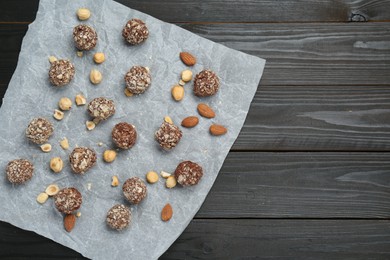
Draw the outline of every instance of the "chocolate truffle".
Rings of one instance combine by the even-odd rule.
[[[122,189],[125,197],[127,200],[133,204],[137,204],[139,203],[146,197],[147,193],[147,189],[146,185],[143,180],[137,177],[133,177],[128,179],[127,179],[123,185]]]
[[[122,31],[122,35],[129,44],[135,45],[139,44],[145,41],[148,37],[149,33],[148,29],[146,25],[142,20],[138,19],[132,19],[127,22]]]
[[[208,70],[203,70],[196,75],[194,81],[194,94],[197,96],[202,97],[211,96],[217,93],[217,92],[219,88],[219,79],[217,75],[213,71],[206,69]]]
[[[82,50],[90,50],[94,48],[96,46],[98,38],[96,31],[91,27],[87,25],[83,24],[80,24],[73,29],[73,36],[75,44],[77,49]]]
[[[110,228],[117,230],[121,230],[126,228],[130,224],[131,218],[131,214],[130,209],[126,206],[122,204],[117,204],[110,209],[107,214],[106,221],[106,222]]]
[[[27,128],[25,133],[27,138],[34,143],[38,144],[42,144],[48,141],[49,137],[53,134],[54,130],[53,126],[50,121],[44,118],[34,118],[29,124]]]
[[[75,72],[75,68],[73,64],[68,60],[59,59],[51,63],[51,66],[49,70],[49,79],[51,83],[52,84],[56,86],[63,86],[68,84],[73,79]]]
[[[128,149],[132,147],[135,143],[137,138],[137,134],[136,130],[134,126],[130,124],[125,122],[122,122],[115,125],[112,131],[112,139],[115,144],[120,148],[124,149]]]
[[[182,136],[182,131],[175,125],[167,122],[163,122],[160,127],[155,133],[155,138],[162,148],[169,150],[175,147],[179,142]]]
[[[201,166],[191,161],[182,161],[177,167],[174,173],[176,179],[178,183],[184,186],[189,186],[196,185],[202,177],[203,175],[203,171]]]
[[[145,92],[149,87],[151,83],[151,76],[149,70],[149,68],[140,66],[134,66],[126,73],[125,77],[125,81],[127,90],[133,94],[141,94]]]
[[[70,164],[73,171],[78,174],[83,174],[86,172],[95,165],[97,158],[95,151],[89,148],[85,147],[76,147],[69,156]]]
[[[59,211],[66,214],[70,214],[74,211],[80,208],[80,207],[82,203],[82,196],[80,192],[75,188],[71,187],[67,188],[64,188],[59,191],[54,197],[54,202],[57,209]]]
[[[33,164],[29,161],[25,159],[16,159],[9,162],[6,168],[6,174],[9,181],[14,184],[21,184],[31,179],[33,175],[34,169],[34,168]]]
[[[89,102],[88,107],[88,111],[91,116],[99,120],[105,120],[107,119],[115,113],[115,106],[113,101],[103,97],[98,97],[100,98],[96,98]]]

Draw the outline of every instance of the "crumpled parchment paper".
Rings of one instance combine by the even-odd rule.
[[[184,230],[200,207],[213,184],[228,152],[240,132],[263,71],[265,60],[236,51],[210,41],[171,24],[163,22],[143,13],[128,8],[110,0],[73,0],[63,1],[41,0],[36,20],[31,24],[23,42],[17,68],[10,83],[0,111],[0,169],[3,174],[0,191],[0,219],[26,230],[31,230],[77,251],[87,257],[95,259],[154,259],[160,256]],[[125,201],[120,187],[111,187],[111,177],[116,174],[122,184],[129,177],[138,176],[144,179],[145,173],[151,170],[173,172],[179,162],[192,159],[204,168],[204,176],[198,185],[192,187],[167,189],[162,178],[154,185],[148,185],[148,196],[139,206],[133,206]],[[198,98],[192,94],[192,82],[185,86],[185,98],[180,102],[172,101],[170,88],[179,81],[180,72],[187,68],[179,59],[180,51],[187,51],[197,56],[197,64],[191,69],[195,74],[205,68],[213,69],[220,78],[221,87],[217,95],[206,98]],[[52,116],[59,99],[64,96],[72,99],[81,92],[89,100],[102,96],[114,99],[118,111],[112,118],[100,124],[92,131],[86,131],[85,122],[89,119],[85,106],[79,107],[74,105],[62,121],[56,121]],[[61,187],[73,186],[79,189],[83,196],[82,214],[72,232],[68,234],[63,227],[63,215],[56,210],[52,198],[42,205],[36,202],[36,196],[52,183],[56,183]],[[197,114],[196,107],[199,102],[204,102],[214,108],[217,116],[213,119],[200,118],[199,125],[192,129],[182,128],[183,137],[179,145],[170,152],[162,151],[154,139],[154,133],[168,114],[178,126],[184,117]],[[116,161],[110,164],[102,162],[102,154],[105,149],[113,148],[110,135],[112,127],[120,121],[126,121],[136,126],[138,133],[137,144],[131,150],[119,152]],[[43,153],[38,146],[27,141],[24,132],[30,120],[35,117],[46,117],[54,124],[55,132],[49,141],[53,147],[51,153]],[[124,75],[132,65],[149,66],[152,77],[152,85],[144,94],[128,98],[124,94]],[[51,86],[48,80],[49,60],[50,56],[69,59],[75,64],[76,72],[75,77],[69,85],[59,88]],[[71,172],[68,160],[69,153],[75,146],[87,146],[93,148],[99,156],[97,165],[83,176],[76,175]],[[99,38],[97,47],[82,57],[77,56],[72,37],[72,28],[81,22],[95,27]],[[27,184],[13,187],[6,179],[5,169],[9,160],[27,157],[35,166],[35,174]],[[110,230],[105,223],[106,212],[116,203],[124,203],[132,208],[132,224],[128,229],[120,232]],[[130,18],[139,18],[145,21],[150,31],[149,39],[140,46],[127,45],[121,35],[121,29]],[[65,162],[64,170],[57,175],[49,170],[50,158],[60,156]],[[227,126],[228,132],[225,136],[216,137],[209,135],[208,128],[213,122]],[[161,222],[160,211],[166,203],[171,203],[174,213],[173,218],[168,222]],[[93,86],[89,81],[89,71],[95,68],[103,73],[103,83]],[[78,22],[75,12],[82,7],[90,8],[92,15],[88,21]],[[92,57],[95,52],[104,52],[107,60],[101,65],[94,64]],[[59,141],[66,136],[70,143],[70,150],[64,151],[59,145]]]

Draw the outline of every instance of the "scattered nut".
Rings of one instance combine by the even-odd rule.
[[[157,182],[159,178],[159,177],[157,173],[153,171],[149,171],[146,175],[146,178],[149,184],[150,183],[152,184]]]
[[[95,53],[93,58],[95,63],[100,64],[104,62],[105,61],[105,57],[104,53]]]
[[[48,194],[44,193],[40,193],[37,197],[36,199],[38,203],[43,204],[47,201],[48,197],[49,197]]]
[[[40,146],[40,147],[42,151],[47,153],[51,151],[52,147],[51,144],[47,143]]]
[[[94,69],[92,69],[90,73],[90,79],[91,83],[95,84],[99,84],[102,80],[102,75],[98,70]]]
[[[172,218],[173,212],[173,210],[170,204],[168,204],[170,203],[166,204],[162,210],[161,214],[161,218],[164,222],[168,221]]]
[[[166,179],[172,175],[172,174],[169,173],[164,171],[161,171],[160,174],[162,177]]]
[[[124,94],[128,97],[129,97],[133,96],[133,92],[132,94],[127,88],[124,90]]]
[[[58,60],[57,59],[57,58],[53,56],[49,56],[49,62],[52,63]]]
[[[103,157],[104,161],[109,163],[114,161],[116,158],[117,153],[113,150],[106,150],[105,152],[104,150]]]
[[[119,181],[117,176],[115,175],[113,176],[112,177],[112,181],[111,186],[116,187],[119,185]]]
[[[196,64],[196,58],[191,54],[187,52],[181,52],[180,54],[180,58],[184,64],[186,64],[188,66],[192,66]]]
[[[69,147],[69,143],[67,138],[63,138],[60,142],[60,146],[65,150],[67,150]]]
[[[100,142],[99,141],[98,146],[102,147],[100,146],[103,146],[103,144],[104,143]]]
[[[92,121],[86,121],[86,126],[89,131],[93,130],[95,128],[96,124]]]
[[[210,133],[215,136],[218,136],[223,135],[227,133],[227,128],[221,125],[213,124],[212,124],[209,129]]]
[[[78,57],[82,57],[83,56],[83,52],[81,51],[77,51],[77,53],[76,53]]]
[[[164,119],[164,121],[170,124],[174,124],[173,123],[172,119],[168,116],[165,116]]]
[[[176,186],[177,182],[175,177],[173,176],[169,176],[166,180],[166,187],[168,188],[172,188]]]
[[[87,189],[89,192],[92,188],[92,183],[87,183]]]
[[[180,86],[184,86],[185,84],[185,82],[181,79],[180,78],[179,84]]]
[[[174,98],[175,101],[181,101],[184,97],[184,89],[183,87],[179,85],[174,85],[176,86],[172,87],[171,93],[173,98]]]
[[[81,106],[86,104],[86,99],[82,94],[78,94],[77,96],[76,94],[75,101],[75,102],[77,106]]]
[[[81,212],[77,212],[76,215],[76,217],[79,217],[77,218],[81,217]]]
[[[63,119],[64,115],[65,114],[61,111],[56,109],[55,108],[53,116],[56,120],[60,120],[59,121]]]
[[[195,127],[199,122],[199,121],[198,117],[194,116],[189,116],[182,120],[181,124],[183,127],[190,128]]]
[[[56,195],[59,191],[60,190],[58,185],[54,184],[49,185],[46,189],[45,192],[48,196],[52,196]]]
[[[71,232],[75,225],[76,221],[76,216],[72,214],[67,214],[66,216],[65,214],[64,221],[64,227],[67,232]]]
[[[181,78],[184,82],[188,82],[191,81],[193,75],[192,71],[188,70],[184,70],[184,72],[183,70],[181,74]]]
[[[63,168],[63,162],[61,158],[59,157],[55,157],[50,160],[50,166],[51,170],[52,170],[56,173],[62,172],[61,171]]]
[[[60,109],[64,111],[70,110],[72,105],[72,101],[68,98],[66,97],[62,97],[64,98],[61,98],[58,104]]]
[[[91,14],[89,9],[85,8],[81,8],[79,9],[78,9],[77,13],[78,19],[83,21],[89,19]]]

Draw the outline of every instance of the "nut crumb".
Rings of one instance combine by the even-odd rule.
[[[77,53],[76,53],[78,57],[83,57],[83,52],[81,51],[77,51]]]
[[[104,143],[100,142],[99,141],[98,146],[102,147],[100,146],[103,146],[103,144]]]
[[[43,204],[47,201],[48,197],[48,194],[44,193],[40,193],[37,197],[36,199],[38,203]]]
[[[65,150],[67,150],[69,147],[69,143],[67,138],[66,137],[64,138],[60,141],[60,146]]]
[[[92,188],[92,183],[87,183],[87,190],[89,190],[89,192]]]
[[[92,121],[86,121],[86,126],[89,131],[93,130],[95,128],[96,124]]]
[[[112,177],[112,181],[111,186],[116,187],[119,185],[119,181],[117,176],[115,175],[113,176]]]
[[[40,146],[40,147],[42,151],[46,153],[50,152],[52,148],[51,144],[47,143]]]
[[[129,97],[133,96],[133,92],[132,94],[127,88],[124,90],[124,94],[128,97]]]
[[[86,99],[82,94],[78,94],[77,96],[76,94],[75,101],[75,102],[77,106],[81,106],[86,104]]]
[[[49,56],[49,62],[52,63],[58,60],[57,59],[55,56],[54,56]]]
[[[162,177],[166,179],[172,175],[172,174],[169,173],[164,171],[161,171],[160,174]]]
[[[54,184],[49,185],[46,189],[45,192],[48,196],[52,196],[56,195],[59,191],[60,190],[58,185]]]
[[[64,115],[65,114],[61,111],[57,109],[55,109],[54,112],[53,116],[56,120],[61,121],[63,119]]]
[[[173,123],[172,119],[168,116],[165,116],[164,119],[164,121],[170,124],[174,124]]]
[[[81,217],[81,212],[77,212],[76,215],[76,217]]]

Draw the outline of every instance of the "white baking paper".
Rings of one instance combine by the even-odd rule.
[[[30,26],[23,42],[17,68],[10,83],[0,111],[0,169],[3,175],[0,185],[0,219],[26,230],[31,230],[77,251],[86,257],[96,259],[156,259],[168,248],[183,231],[199,209],[215,180],[225,158],[243,126],[249,107],[260,81],[265,63],[262,59],[233,50],[198,36],[185,30],[109,0],[41,0],[36,19]],[[121,183],[133,175],[144,179],[146,173],[151,170],[172,172],[182,160],[191,160],[200,164],[204,170],[204,176],[198,185],[192,187],[167,189],[162,177],[157,184],[149,185],[147,198],[138,206],[131,205],[124,200],[121,187],[111,187],[111,176],[117,175]],[[181,71],[188,68],[179,59],[180,51],[187,51],[197,56],[197,64],[190,68],[195,74],[205,68],[209,68],[216,72],[220,79],[221,87],[217,95],[206,98],[198,98],[192,94],[192,82],[185,85],[185,99],[176,103],[171,97],[171,87],[179,81]],[[102,96],[115,100],[117,112],[113,117],[97,126],[93,131],[86,131],[85,123],[89,118],[85,106],[78,107],[74,105],[62,121],[56,121],[52,116],[60,98],[65,96],[72,99],[81,92],[89,100]],[[52,183],[56,183],[61,187],[73,186],[80,190],[83,196],[82,214],[72,232],[68,233],[63,229],[63,215],[56,210],[52,198],[42,205],[36,202],[36,196]],[[199,125],[192,129],[182,128],[183,138],[174,150],[167,152],[160,149],[154,138],[154,133],[168,114],[178,126],[185,117],[198,114],[196,108],[199,102],[205,102],[215,109],[216,116],[213,120],[200,117]],[[102,161],[103,150],[113,148],[110,129],[121,120],[135,125],[138,132],[137,144],[131,150],[119,152],[115,162],[108,164]],[[54,124],[55,132],[49,141],[53,147],[51,153],[43,153],[38,146],[27,141],[24,130],[33,117],[45,117]],[[132,65],[149,66],[152,77],[152,85],[143,95],[128,97],[124,95],[124,75]],[[49,57],[71,59],[76,69],[75,79],[68,85],[61,88],[51,86],[48,80]],[[98,153],[98,164],[83,176],[76,175],[71,172],[68,159],[69,152],[76,146],[89,146]],[[18,186],[11,185],[4,176],[7,162],[17,158],[28,158],[35,166],[35,175],[28,183]],[[84,53],[83,57],[77,56],[72,37],[72,28],[81,22],[96,28],[99,39],[95,49]],[[105,225],[106,212],[116,203],[124,203],[132,209],[132,225],[122,232],[112,231]],[[126,22],[134,17],[145,21],[150,31],[149,40],[138,46],[129,46],[121,36],[121,31]],[[49,160],[58,155],[65,161],[64,171],[56,174],[49,170]],[[217,137],[211,136],[208,130],[212,122],[224,125],[229,129],[226,135]],[[160,211],[166,203],[171,203],[174,212],[173,217],[168,223],[160,220]],[[93,86],[89,81],[90,69],[97,69],[103,73],[103,83]],[[84,22],[77,21],[76,10],[82,7],[90,8],[92,17]],[[101,65],[94,64],[92,57],[95,52],[104,52],[107,60]],[[59,141],[64,137],[68,138],[71,147],[67,152],[59,146]]]

